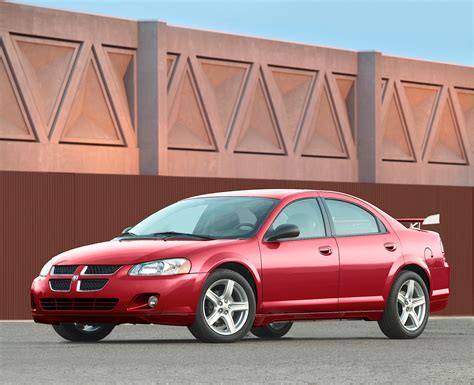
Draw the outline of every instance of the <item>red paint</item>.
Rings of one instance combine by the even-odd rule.
[[[50,323],[67,322],[151,323],[188,325],[193,322],[197,302],[207,275],[222,264],[231,262],[240,264],[249,271],[254,280],[257,297],[257,313],[255,325],[281,320],[295,320],[341,318],[360,318],[376,320],[382,316],[385,302],[394,279],[400,270],[406,267],[423,269],[429,284],[431,312],[446,308],[449,294],[449,267],[446,263],[438,234],[430,231],[408,229],[376,207],[355,197],[336,192],[300,190],[253,190],[226,193],[210,194],[216,196],[258,196],[276,198],[281,201],[268,217],[255,237],[245,240],[213,240],[209,241],[181,240],[154,240],[110,241],[73,249],[55,257],[54,265],[79,264],[75,274],[79,275],[85,264],[103,265],[112,264],[123,265],[117,273],[104,277],[110,280],[102,290],[95,292],[77,292],[77,283],[73,282],[70,292],[54,292],[49,289],[50,276],[36,278],[32,285],[32,313],[35,322]],[[269,243],[264,241],[264,235],[278,214],[289,203],[300,198],[336,198],[362,206],[378,218],[388,231],[382,234],[319,238]],[[130,277],[127,272],[135,263],[172,257],[187,257],[192,263],[191,274],[155,277]],[[66,310],[44,311],[39,304],[42,298],[118,298],[119,302],[112,311],[86,311]],[[160,296],[157,307],[149,310],[144,301],[148,294]],[[428,246],[432,254],[424,254]]]

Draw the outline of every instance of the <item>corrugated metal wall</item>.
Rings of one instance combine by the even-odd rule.
[[[36,173],[0,172],[0,264],[1,268],[0,287],[0,319],[29,319],[29,290],[31,282],[45,262],[57,253],[78,246],[109,239],[120,232],[126,226],[131,225],[160,208],[181,198],[208,192],[256,188],[295,188],[328,189],[346,192],[370,201],[395,217],[424,216],[437,212],[441,213],[441,225],[433,229],[440,232],[444,242],[448,260],[452,268],[452,294],[450,304],[444,314],[459,315],[473,314],[473,226],[472,219],[474,200],[472,188],[348,183],[257,180],[175,177]]]

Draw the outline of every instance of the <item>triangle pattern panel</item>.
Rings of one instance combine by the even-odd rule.
[[[236,109],[238,100],[242,90],[246,76],[248,65],[236,65],[231,62],[202,60],[200,60],[201,67],[209,82],[214,92],[220,118],[221,122],[220,128],[226,136],[230,131],[233,115]]]
[[[437,99],[438,99],[440,88],[438,87],[426,87],[408,84],[409,83],[404,83],[404,91],[412,112],[415,124],[414,131],[419,139],[423,137],[430,124],[431,118],[433,115]]]
[[[262,77],[259,77],[252,94],[250,104],[241,130],[238,137],[235,152],[246,153],[277,154],[285,154],[286,152],[283,144],[275,115],[265,86]]]
[[[167,54],[167,70],[168,86],[168,90],[170,86],[172,81],[172,80],[174,76],[175,69],[178,61],[179,55],[175,54]]]
[[[407,127],[406,122],[402,113],[400,101],[395,89],[388,103],[387,109],[383,118],[382,127],[383,136],[382,141],[382,160],[405,161],[415,161],[415,157]]]
[[[458,98],[461,108],[463,114],[464,122],[467,133],[472,151],[474,151],[474,91],[470,91],[472,92],[458,90]]]
[[[310,127],[303,149],[302,156],[308,156],[321,157],[344,158],[348,157],[339,123],[336,118],[335,110],[332,99],[329,92],[329,88],[326,81],[324,81],[316,108],[316,112]]]
[[[273,68],[272,73],[276,84],[281,94],[284,104],[286,113],[288,128],[290,133],[290,137],[294,140],[299,130],[305,106],[306,106],[312,81],[316,75],[316,73]]]
[[[135,68],[134,53],[126,53],[122,51],[107,51],[108,56],[111,63],[122,102],[128,113],[127,118],[129,122],[130,126],[134,128],[135,116],[135,97],[136,99],[135,90]]]
[[[383,78],[381,84],[381,94],[382,102],[384,101],[389,79],[385,78]]]
[[[3,46],[0,41],[0,117],[0,138],[4,139],[27,140],[36,140],[32,132],[27,118],[24,113],[24,107],[15,83],[13,79],[12,72],[6,57]]]
[[[355,131],[356,123],[356,81],[355,77],[350,77],[346,76],[342,77],[336,77],[336,82],[338,86],[341,96],[346,108],[346,112],[350,127],[353,140],[355,140],[356,135]]]
[[[42,120],[49,134],[68,80],[72,71],[72,65],[75,58],[79,45],[72,43],[62,43],[41,39],[32,39],[24,40],[16,36],[14,40],[18,50],[21,63],[25,73],[38,110]]]
[[[90,57],[86,64],[66,122],[62,135],[61,142],[66,143],[83,143],[124,145],[124,141],[116,123],[100,72],[95,56],[92,52]]]
[[[454,114],[451,102],[448,97],[440,113],[440,117],[437,128],[435,132],[431,149],[428,159],[429,163],[458,164],[466,164],[467,162],[465,155],[460,133]]]
[[[168,136],[168,148],[214,151],[217,149],[200,96],[198,92],[195,80],[189,68],[186,68],[171,108],[170,114]]]

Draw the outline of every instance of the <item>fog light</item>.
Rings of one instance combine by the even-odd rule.
[[[158,298],[155,296],[150,296],[148,299],[148,306],[151,308],[157,307],[156,306],[158,302]]]

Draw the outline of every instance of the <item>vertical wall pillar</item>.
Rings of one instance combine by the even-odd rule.
[[[166,67],[166,59],[161,58],[162,52],[159,48],[164,36],[160,36],[165,33],[164,23],[153,21],[138,21],[138,50],[137,54],[138,70],[138,140],[140,151],[140,174],[147,175],[157,175],[159,172],[159,155],[160,129],[167,114],[163,112],[160,94],[163,88],[166,93],[166,79],[164,85],[159,72],[166,72],[166,68],[161,68],[163,62]]]
[[[358,75],[357,98],[357,144],[359,179],[360,182],[369,182],[374,183],[377,179],[377,162],[379,158],[379,154],[381,135],[381,70],[380,66],[381,60],[381,53],[373,51],[362,51],[358,53]]]

